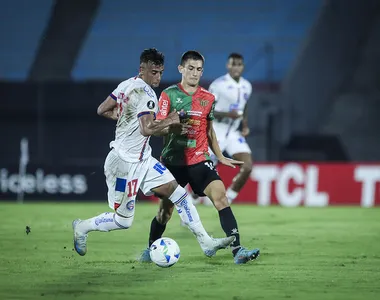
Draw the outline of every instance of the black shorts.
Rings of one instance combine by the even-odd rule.
[[[213,181],[221,179],[214,166],[212,161],[208,160],[196,164],[187,166],[183,166],[165,165],[167,168],[173,175],[179,184],[184,187],[189,183],[192,189],[197,195],[201,196],[205,196],[204,191],[207,186]]]

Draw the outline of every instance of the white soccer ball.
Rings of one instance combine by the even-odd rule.
[[[162,267],[170,267],[176,263],[179,259],[180,255],[180,249],[177,243],[173,239],[165,237],[161,237],[163,238],[158,239],[151,245],[150,250],[150,255],[151,259],[157,266]]]

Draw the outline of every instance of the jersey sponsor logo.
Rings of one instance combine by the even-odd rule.
[[[154,109],[155,105],[154,101],[150,100],[149,102],[148,100],[147,107],[150,109]]]
[[[188,119],[187,124],[192,125],[198,126],[202,123],[201,122],[200,120]]]
[[[188,111],[187,114],[191,116],[198,116],[198,117],[202,116],[202,112],[200,111]]]
[[[168,100],[160,98],[160,102],[162,100],[161,104],[162,102],[162,104],[160,108],[160,111],[161,115],[166,116],[168,113],[168,104],[169,104]]]
[[[154,91],[147,86],[144,86],[143,90],[144,90],[149,97],[154,98]]]
[[[201,155],[205,152],[201,151],[198,151],[194,154],[199,155]]]

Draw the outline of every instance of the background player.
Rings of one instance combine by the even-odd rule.
[[[78,254],[85,255],[87,251],[87,233],[91,231],[109,231],[130,228],[134,218],[136,193],[140,188],[145,195],[155,193],[176,207],[181,219],[186,223],[191,231],[195,234],[202,249],[207,256],[213,256],[218,249],[227,247],[235,238],[214,239],[208,236],[201,222],[194,205],[186,200],[187,194],[185,190],[177,184],[172,174],[159,162],[151,156],[151,148],[149,144],[150,135],[159,135],[171,132],[181,133],[182,129],[177,112],[173,110],[164,121],[154,121],[158,108],[156,95],[152,88],[159,85],[164,68],[164,55],[155,49],[147,49],[142,52],[140,59],[140,70],[139,75],[122,82],[104,102],[98,107],[98,114],[117,120],[115,140],[110,143],[111,150],[106,158],[104,169],[108,191],[108,203],[115,212],[106,212],[86,220],[77,219],[73,221],[74,239],[74,247]],[[114,110],[117,106],[117,116]]]
[[[245,263],[258,257],[260,249],[248,250],[240,246],[240,237],[236,220],[228,203],[225,187],[214,167],[208,152],[209,145],[217,157],[220,163],[231,167],[242,162],[225,158],[220,150],[213,127],[215,96],[198,85],[203,72],[204,58],[199,52],[189,51],[183,54],[178,70],[182,75],[181,83],[171,86],[163,91],[160,98],[158,119],[165,120],[172,111],[183,109],[186,113],[182,121],[190,125],[187,135],[180,135],[170,134],[165,137],[165,144],[162,153],[162,161],[177,179],[180,185],[185,186],[188,182],[197,195],[207,195],[213,202],[215,207],[218,211],[221,225],[227,236],[235,236],[237,240],[231,245],[234,258],[236,264]],[[173,205],[164,206],[161,201],[160,210],[157,219],[162,225],[161,231],[150,230],[150,240],[158,238],[162,235],[164,227],[168,220],[167,216],[172,215]],[[149,251],[144,250],[141,260],[149,260]]]
[[[240,168],[240,172],[236,175],[226,193],[229,203],[232,203],[248,179],[252,170],[252,164],[251,149],[244,138],[251,132],[248,126],[247,111],[247,102],[251,95],[252,91],[252,84],[241,76],[244,69],[244,63],[243,56],[237,53],[231,53],[228,58],[227,65],[228,73],[218,78],[211,83],[209,90],[215,97],[216,103],[214,115],[215,117],[214,128],[221,151],[226,151],[228,155],[235,159],[243,162]],[[239,128],[241,123],[241,131]]]

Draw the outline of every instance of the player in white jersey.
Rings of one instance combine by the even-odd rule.
[[[241,76],[244,69],[244,63],[243,56],[237,53],[231,53],[228,58],[227,65],[228,73],[218,78],[211,83],[209,90],[216,96],[215,116],[214,129],[216,133],[219,145],[222,151],[226,151],[229,156],[236,160],[242,161],[245,163],[240,167],[240,171],[233,180],[231,185],[227,190],[227,197],[230,203],[235,199],[249,177],[252,170],[252,164],[251,149],[244,138],[251,132],[248,126],[247,111],[247,102],[250,98],[252,93],[252,84]],[[238,129],[241,123],[241,130]]]
[[[150,135],[164,135],[169,133],[184,134],[187,128],[180,124],[178,113],[174,111],[164,121],[156,121],[155,116],[158,110],[158,103],[156,95],[152,88],[159,86],[164,67],[164,55],[155,49],[146,49],[141,53],[139,75],[122,82],[98,108],[98,114],[112,119],[117,120],[115,140],[110,143],[111,150],[105,160],[104,169],[108,191],[108,203],[113,212],[105,212],[97,216],[84,220],[77,219],[73,221],[74,239],[74,248],[78,254],[85,255],[87,251],[87,234],[91,231],[109,231],[130,228],[134,218],[136,196],[139,189],[146,195],[156,194],[163,198],[164,203],[173,203],[179,213],[181,219],[195,235],[204,253],[208,256],[214,256],[217,250],[226,247],[233,242],[234,237],[218,239],[211,238],[204,229],[196,209],[191,201],[187,201],[187,193],[176,181],[170,172],[159,162],[151,156],[151,148],[149,144]],[[165,225],[153,221],[151,226],[157,226],[156,231],[162,233],[165,229]],[[155,240],[155,235],[149,238]]]
[[[244,63],[243,56],[237,53],[231,53],[228,58],[227,65],[228,73],[214,80],[209,87],[209,91],[214,94],[216,103],[214,114],[215,118],[214,123],[214,128],[220,148],[222,152],[226,151],[228,155],[237,160],[245,162],[240,166],[240,171],[233,180],[231,185],[227,190],[226,195],[230,204],[233,202],[249,177],[252,170],[252,164],[251,149],[244,138],[251,132],[248,126],[247,111],[247,104],[252,92],[252,84],[241,76],[244,69]],[[193,203],[199,202],[197,195],[190,195]],[[203,203],[212,205],[212,203],[204,196]],[[215,165],[217,162],[214,154],[212,156]],[[241,131],[239,129],[241,123]],[[211,148],[210,153],[212,154]]]

